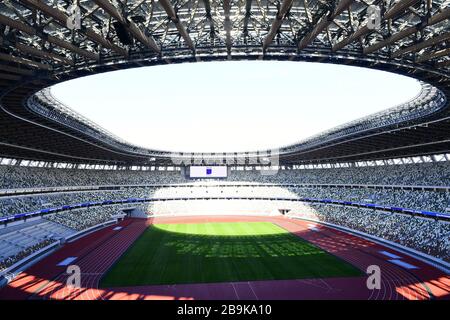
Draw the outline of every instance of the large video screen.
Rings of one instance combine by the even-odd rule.
[[[190,169],[190,178],[226,178],[227,176],[227,167],[225,166],[191,166]]]

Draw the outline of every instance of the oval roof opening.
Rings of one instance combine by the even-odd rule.
[[[229,61],[221,62],[190,63],[147,67],[117,71],[85,77],[58,84],[52,88],[54,96],[70,107],[116,135],[133,144],[152,149],[194,152],[234,152],[270,149],[292,144],[331,128],[395,106],[414,98],[420,91],[420,84],[416,80],[390,73],[363,68],[319,63],[263,61]]]

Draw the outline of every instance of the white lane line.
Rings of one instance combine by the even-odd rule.
[[[248,284],[250,288],[256,299],[256,300],[260,300],[259,299],[252,286],[250,282],[248,282]]]

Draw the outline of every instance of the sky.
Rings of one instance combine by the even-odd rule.
[[[226,61],[222,62],[202,62],[146,67],[110,72],[81,78],[58,84],[52,88],[53,95],[65,104],[121,138],[135,145],[154,149],[171,151],[212,152],[252,151],[277,148],[295,143],[323,131],[367,115],[396,106],[415,97],[420,90],[420,85],[416,80],[386,72],[355,67],[327,64],[301,62],[251,61]]]

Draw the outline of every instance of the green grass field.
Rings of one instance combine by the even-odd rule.
[[[274,224],[266,222],[250,222],[241,223],[161,224],[150,226],[104,277],[101,282],[102,287],[130,286],[145,285],[219,282],[261,280],[298,279],[307,278],[360,276],[362,272],[351,265],[303,240]]]

